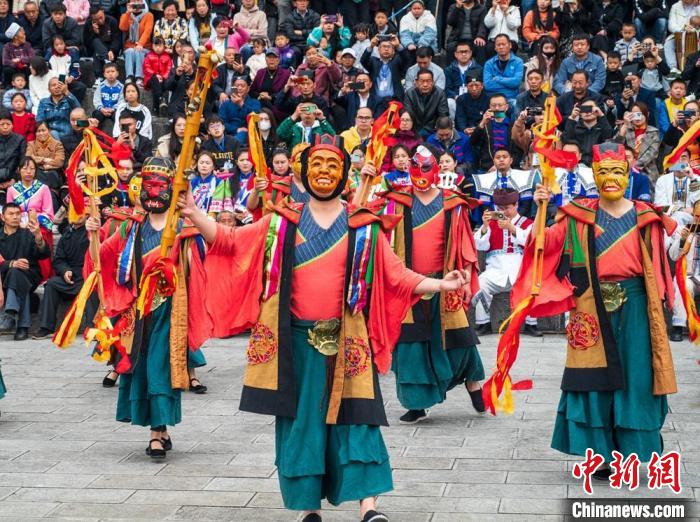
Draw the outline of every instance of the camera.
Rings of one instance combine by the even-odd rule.
[[[394,36],[395,35],[389,34],[380,34],[382,35],[378,35],[378,41],[379,43],[386,42],[391,42]]]
[[[357,91],[365,88],[365,84],[364,81],[357,81],[353,82],[349,82],[349,89],[354,90],[352,91]]]
[[[579,107],[579,112],[582,113],[592,113],[594,109],[594,107],[589,105],[583,105]]]
[[[136,10],[141,11],[145,9],[146,7],[147,6],[143,3],[132,3],[131,6],[133,10]]]
[[[696,115],[696,111],[692,110],[687,111],[685,110],[680,110],[682,111],[678,111],[677,115],[678,119],[682,119],[691,118],[695,116]]]
[[[313,113],[318,109],[316,105],[309,105],[304,108],[304,112],[309,113]]]
[[[505,220],[506,218],[505,214],[502,212],[496,211],[491,213],[492,219],[499,220]]]
[[[303,76],[297,76],[293,78],[293,81],[294,85],[299,85],[304,84],[306,80],[309,77]]]
[[[541,107],[536,106],[534,107],[527,107],[526,109],[528,118],[529,117],[533,117],[537,115],[541,115],[544,113],[544,109]]]

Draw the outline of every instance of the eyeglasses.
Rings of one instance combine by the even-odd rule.
[[[370,120],[373,118],[370,116],[358,116],[360,115],[356,116],[356,119],[361,120]]]

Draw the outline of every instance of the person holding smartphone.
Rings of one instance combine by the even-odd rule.
[[[593,99],[585,99],[575,106],[571,114],[566,120],[563,136],[564,141],[574,141],[580,144],[581,156],[582,163],[590,166],[592,159],[592,146],[609,140],[612,136],[613,130],[601,109]]]

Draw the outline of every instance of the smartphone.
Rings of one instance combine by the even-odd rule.
[[[592,113],[594,109],[594,107],[587,105],[583,106],[583,105],[579,107],[579,112],[582,113]]]
[[[527,110],[527,115],[530,117],[537,115],[541,115],[544,113],[544,109],[541,107],[529,107],[525,110]]]
[[[241,63],[241,55],[239,54],[235,54],[233,59],[235,63]]]
[[[300,85],[304,83],[305,83],[307,77],[305,76],[298,76],[293,79],[293,83],[296,85]]]
[[[318,109],[317,106],[313,105],[309,105],[305,107],[304,111],[308,113],[313,113]]]
[[[624,79],[624,88],[627,89],[632,89],[632,84],[631,80],[626,79],[625,81]]]
[[[325,22],[328,23],[336,23],[338,19],[337,16],[338,15],[326,15],[325,18]]]
[[[145,9],[146,5],[142,3],[134,3],[132,4],[131,5],[132,9],[141,11]]]
[[[364,81],[358,81],[356,82],[350,82],[349,84],[349,88],[354,91],[360,90],[365,88],[365,84]]]
[[[89,126],[89,120],[85,119],[79,119],[81,120],[76,120],[75,125],[76,127],[81,128],[88,128]]]
[[[64,83],[65,83],[66,77],[66,75],[64,74],[60,74],[58,77],[59,82]]]
[[[130,130],[130,125],[128,124],[120,124],[120,129],[121,133],[126,133],[128,134]]]

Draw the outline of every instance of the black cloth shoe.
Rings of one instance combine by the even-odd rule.
[[[479,390],[471,391],[467,388],[467,390],[471,400],[471,402],[475,410],[479,413],[485,413],[485,407],[483,399],[482,390],[480,387]],[[465,382],[465,388],[468,386]]]
[[[523,332],[530,336],[535,337],[543,337],[543,335],[541,331],[539,331],[537,325],[535,325],[525,324],[525,326]]]
[[[172,445],[172,440],[169,436],[166,440],[161,438],[161,442],[164,450],[168,451],[172,450],[173,444]]]
[[[41,327],[32,337],[32,339],[36,340],[40,340],[49,338],[53,337],[54,333],[54,332],[48,329]]]
[[[14,340],[17,341],[22,341],[28,339],[29,335],[28,334],[28,328],[24,327],[18,327],[14,336]]]
[[[366,512],[361,522],[388,522],[388,517],[382,513],[378,512],[374,510],[369,510],[371,511]]]
[[[608,467],[604,468],[600,468],[593,473],[592,476],[593,479],[601,481],[609,481],[609,479],[612,473],[611,469]]]
[[[302,519],[302,522],[322,522],[322,519],[320,515],[316,513],[311,513],[307,515]]]
[[[194,393],[197,394],[202,394],[206,393],[208,388],[206,386],[202,385],[198,378],[194,378],[190,379],[190,386],[189,390]],[[192,383],[196,381],[198,384],[194,384]]]
[[[421,421],[425,419],[428,415],[426,409],[421,409],[419,410],[409,410],[403,415],[399,419],[401,423],[408,424],[413,424]]]
[[[110,370],[106,376],[103,379],[102,383],[103,387],[108,388],[114,387],[118,379],[119,375],[115,370]],[[114,379],[109,378],[109,375],[113,373],[117,375]]]
[[[679,326],[673,326],[672,329],[670,336],[670,340],[674,342],[681,342],[683,339],[683,328]]]
[[[489,323],[485,323],[477,325],[476,330],[477,335],[479,336],[493,334],[492,329],[490,321]]]
[[[161,439],[151,439],[149,445],[146,449],[146,454],[150,456],[151,458],[156,459],[162,459],[166,457],[166,450],[158,448],[152,448],[152,442],[158,442],[162,444]]]

